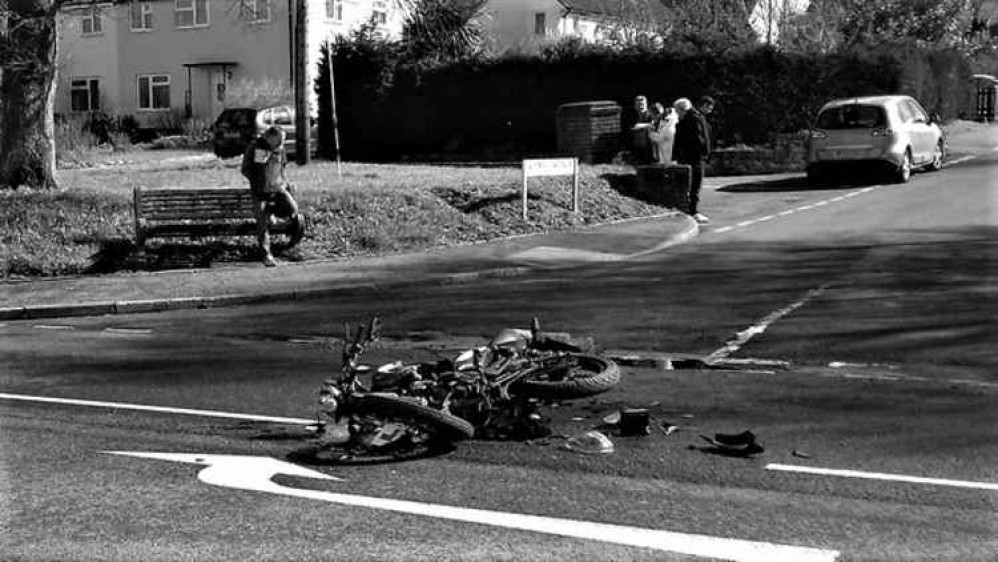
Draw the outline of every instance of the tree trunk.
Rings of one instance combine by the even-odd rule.
[[[3,66],[0,76],[0,178],[0,188],[16,188],[22,185],[43,188],[57,188],[55,173],[55,155],[54,106],[55,101],[57,37],[56,33],[55,10],[50,9],[32,10],[19,13],[15,8],[13,12],[20,21],[10,27],[1,47],[8,51],[0,62]]]

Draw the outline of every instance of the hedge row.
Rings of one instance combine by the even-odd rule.
[[[753,144],[769,142],[773,133],[797,131],[807,127],[820,105],[832,98],[881,93],[907,93],[918,97],[930,112],[955,118],[970,97],[970,66],[958,53],[903,47],[817,56],[784,53],[762,48],[721,58],[711,55],[585,53],[553,60],[537,57],[515,57],[461,62],[430,68],[418,68],[395,61],[389,48],[339,44],[333,49],[342,156],[349,159],[380,160],[450,158],[499,159],[553,153],[555,146],[555,111],[560,104],[591,100],[614,100],[622,105],[627,120],[633,97],[639,93],[667,104],[680,97],[714,96],[720,102],[712,118],[721,145],[743,142]],[[332,155],[327,73],[321,72],[317,84],[320,102],[320,137],[324,152]]]

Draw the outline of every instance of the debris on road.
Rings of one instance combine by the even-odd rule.
[[[609,454],[614,452],[614,444],[606,435],[598,431],[591,430],[576,435],[568,439],[564,445],[566,449],[585,454]]]
[[[694,445],[689,446],[692,449],[696,449],[705,452],[730,456],[746,457],[761,453],[765,450],[756,440],[755,434],[747,430],[737,434],[723,434],[719,433],[712,437],[704,435],[699,436],[711,445],[710,447],[698,447]]]
[[[650,415],[648,409],[638,408],[621,409],[618,425],[618,431],[620,436],[627,436],[648,435],[651,431],[649,426],[650,420]]]
[[[677,431],[679,431],[679,427],[673,424],[666,422],[661,422],[658,427],[662,430],[664,434],[668,436]]]
[[[812,458],[812,455],[795,449],[792,452],[792,456],[805,459],[809,459]]]

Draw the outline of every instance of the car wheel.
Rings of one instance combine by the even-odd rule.
[[[931,161],[927,168],[930,171],[936,171],[940,170],[945,159],[945,148],[944,143],[941,139],[937,144],[933,152],[932,160]]]
[[[903,156],[902,161],[895,171],[895,176],[894,178],[896,183],[907,183],[910,179],[912,171],[912,159],[910,150],[906,150]]]

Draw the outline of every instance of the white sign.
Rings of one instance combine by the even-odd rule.
[[[546,159],[524,159],[522,163],[522,219],[527,220],[528,193],[527,188],[527,181],[529,177],[559,176],[572,176],[573,180],[572,195],[573,204],[572,211],[577,214],[579,210],[578,194],[579,190],[578,158],[548,158]]]
[[[568,175],[574,175],[577,171],[577,158],[552,158],[550,159],[523,159],[523,172],[525,177],[561,176]]]
[[[208,455],[144,452],[106,451],[111,454],[203,465],[208,466],[197,474],[202,482],[224,487],[259,491],[340,504],[555,535],[725,560],[748,562],[770,562],[776,560],[792,560],[796,562],[834,562],[840,553],[834,551],[680,533],[644,528],[468,508],[286,487],[273,481],[273,477],[278,474],[338,481],[342,479],[271,458],[233,455]]]

